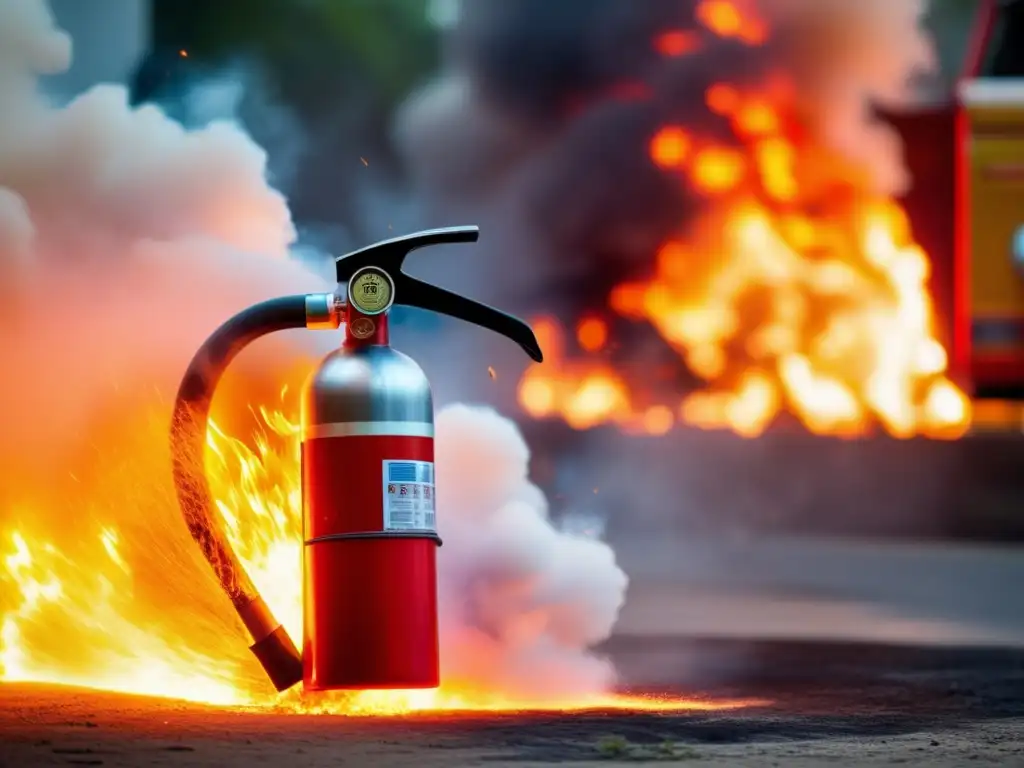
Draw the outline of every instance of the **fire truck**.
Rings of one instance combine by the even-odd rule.
[[[945,136],[952,140],[951,165],[935,160],[943,154],[919,148],[909,160],[918,184],[907,202],[913,220],[917,213],[919,234],[932,230],[930,247],[935,273],[937,303],[947,320],[953,372],[974,398],[1024,399],[1024,1],[982,0],[978,6],[950,114],[919,115],[919,132],[927,122],[936,127],[951,120],[951,126],[936,131],[938,144]],[[929,187],[937,174],[949,173],[949,181]],[[926,171],[928,164],[940,166]]]

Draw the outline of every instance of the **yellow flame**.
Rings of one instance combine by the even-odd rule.
[[[663,391],[654,394],[678,421],[709,429],[729,429],[748,438],[762,434],[784,409],[817,434],[859,436],[878,426],[899,439],[920,435],[949,439],[964,435],[972,419],[969,399],[946,377],[947,355],[935,335],[928,257],[912,237],[907,217],[896,202],[864,192],[837,161],[832,168],[820,151],[798,144],[787,128],[787,88],[778,78],[748,92],[730,83],[717,83],[705,94],[708,110],[731,121],[735,142],[728,147],[677,124],[658,128],[647,149],[654,164],[702,197],[706,206],[698,223],[660,247],[651,278],[618,286],[610,297],[611,309],[625,318],[648,321],[708,388],[673,403]],[[609,365],[605,352],[605,328],[597,345],[593,328],[577,329],[579,354],[567,355],[563,329],[551,319],[541,319],[547,351],[545,364],[528,368],[519,386],[519,402],[535,418],[559,417],[578,430],[608,423],[650,434],[666,432],[665,418],[650,419],[652,370],[633,381]],[[697,16],[711,32],[755,44],[767,30],[742,0],[702,0]]]
[[[448,679],[438,690],[376,691],[313,695],[297,690],[275,695],[248,654],[245,634],[191,541],[174,503],[165,445],[165,428],[158,422],[138,436],[138,445],[124,447],[127,459],[118,463],[106,455],[92,484],[75,478],[67,510],[56,510],[50,525],[32,526],[35,509],[9,510],[4,519],[21,521],[20,527],[5,534],[0,551],[5,551],[0,581],[0,680],[49,682],[230,706],[275,708],[282,711],[382,715],[423,711],[624,708],[660,710],[705,709],[740,706],[745,702],[712,702],[603,695],[529,701],[465,680]],[[206,462],[220,520],[252,579],[293,638],[301,638],[301,536],[298,427],[285,410],[255,409],[260,427],[248,442],[232,436],[215,423],[210,427]],[[93,533],[83,540],[66,524],[68,509],[78,513]]]

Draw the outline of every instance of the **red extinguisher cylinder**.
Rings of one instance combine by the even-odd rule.
[[[431,541],[409,539],[399,542],[375,541],[341,541],[312,545],[307,552],[307,579],[305,599],[305,633],[304,684],[308,690],[433,688],[439,685],[436,594],[430,588],[435,573],[436,545]],[[402,587],[396,590],[390,585],[401,581]],[[398,567],[388,571],[388,564]]]
[[[438,612],[434,507],[432,406],[426,381],[410,387],[419,369],[410,359],[386,346],[348,351],[324,362],[308,389],[302,460],[304,539],[304,686],[311,690],[436,688],[439,684]],[[356,420],[324,421],[339,416],[359,416]]]

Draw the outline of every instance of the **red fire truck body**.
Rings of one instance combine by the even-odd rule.
[[[981,0],[978,8],[961,74],[952,103],[953,140],[950,184],[938,187],[952,190],[952,232],[947,233],[949,245],[932,252],[936,281],[936,296],[941,313],[947,318],[954,374],[974,396],[1024,397],[1024,1]],[[918,231],[937,222],[919,222]],[[932,203],[936,212],[942,207],[938,199]],[[943,281],[951,287],[947,291],[939,287]],[[926,187],[915,194],[928,194]]]

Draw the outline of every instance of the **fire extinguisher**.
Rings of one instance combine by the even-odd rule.
[[[508,336],[538,363],[544,358],[532,329],[520,319],[414,278],[401,270],[409,251],[436,244],[477,241],[478,227],[458,227],[432,230],[388,240],[339,258],[336,263],[338,287],[334,293],[280,297],[249,307],[220,326],[195,354],[182,380],[174,406],[171,443],[175,489],[187,525],[251,637],[251,649],[278,692],[302,682],[309,690],[433,688],[439,685],[436,550],[441,543],[435,524],[433,452],[433,405],[430,384],[416,361],[389,346],[388,312],[395,303],[446,314]],[[218,523],[203,463],[210,407],[219,378],[236,354],[258,337],[287,328],[337,329],[345,325],[342,346],[325,357],[306,382],[302,398],[303,652],[299,651],[257,591]]]

